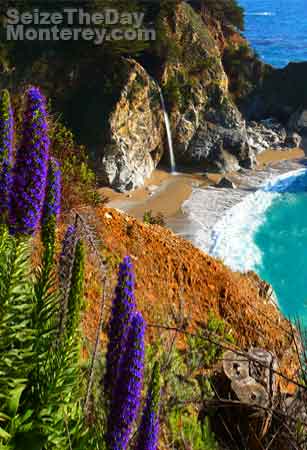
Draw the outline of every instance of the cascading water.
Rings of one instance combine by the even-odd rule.
[[[173,146],[172,136],[170,122],[168,114],[166,109],[164,97],[161,89],[159,89],[161,101],[161,103],[164,115],[166,129],[168,142],[169,152],[170,158],[171,172],[174,173],[176,172],[176,164]]]

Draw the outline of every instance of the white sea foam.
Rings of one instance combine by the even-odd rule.
[[[290,189],[291,185],[295,182],[306,186],[306,169],[299,169],[278,176],[274,176],[266,182],[254,193],[240,196],[240,190],[203,190],[199,189],[194,192],[192,198],[185,206],[185,210],[193,220],[197,220],[199,227],[195,237],[195,244],[210,254],[221,259],[234,270],[245,272],[254,269],[261,263],[262,255],[254,240],[255,234],[265,219],[265,213],[272,203],[276,199],[284,192]],[[216,210],[219,210],[221,200],[231,205],[231,200],[227,195],[234,196],[234,205],[225,210],[222,216],[218,218],[213,216],[207,216],[214,209],[207,205],[216,201]],[[206,208],[202,207],[205,203]]]
[[[273,12],[252,12],[250,13],[246,13],[246,15],[257,16],[275,16],[275,13]]]

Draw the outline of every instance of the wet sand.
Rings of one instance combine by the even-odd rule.
[[[146,211],[150,211],[154,214],[162,213],[165,218],[169,219],[172,228],[176,228],[175,224],[179,221],[182,222],[181,206],[191,195],[193,187],[207,186],[218,182],[221,178],[228,174],[200,173],[184,173],[172,174],[161,169],[155,171],[150,179],[146,181],[145,186],[130,193],[119,193],[109,188],[100,188],[100,194],[108,198],[108,206],[122,210],[139,219],[142,219]],[[260,170],[264,168],[280,161],[303,158],[305,154],[303,149],[294,149],[289,151],[281,150],[269,150],[262,153],[257,157],[258,165],[255,171]]]

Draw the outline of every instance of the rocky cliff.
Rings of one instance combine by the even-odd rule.
[[[231,97],[228,87],[228,78],[223,68],[220,44],[220,36],[214,28],[210,28],[193,8],[183,1],[178,4],[170,17],[165,17],[163,21],[164,32],[169,42],[173,43],[177,57],[169,53],[159,70],[159,82],[163,91],[171,119],[173,138],[177,162],[196,167],[200,170],[214,170],[219,171],[238,170],[240,166],[251,167],[254,162],[254,156],[248,145],[245,122]],[[110,116],[109,139],[103,150],[103,156],[100,162],[104,181],[119,190],[129,190],[143,184],[145,178],[149,176],[167,148],[161,106],[158,101],[158,86],[145,69],[136,62],[126,60],[123,69],[129,68],[130,75],[122,87],[121,96]]]
[[[296,78],[294,67],[285,70],[293,75],[284,77],[284,71],[276,71],[259,61],[246,41],[235,28],[224,24],[210,15],[210,11],[202,14],[182,0],[161,20],[165,45],[165,53],[158,68],[147,58],[141,58],[141,64],[133,60],[125,60],[121,70],[129,73],[122,85],[120,98],[109,116],[108,138],[106,143],[98,152],[103,155],[99,160],[99,166],[103,175],[103,181],[122,192],[141,186],[162,158],[168,164],[167,149],[159,91],[161,86],[171,121],[175,153],[177,163],[194,167],[199,171],[226,172],[254,167],[256,154],[268,148],[292,148],[300,145],[300,136],[292,133],[300,130],[293,125],[290,132],[280,123],[282,107],[287,110],[288,96],[292,99],[298,94],[285,87],[291,77]],[[278,120],[259,123],[247,123],[246,119],[261,120],[271,116]],[[279,96],[277,86],[284,86],[284,93]]]
[[[207,8],[200,8],[200,1],[172,0],[144,6],[148,24],[155,24],[158,39],[154,42],[120,43],[96,48],[77,42],[68,47],[51,42],[47,47],[22,42],[0,47],[0,87],[9,87],[18,92],[20,85],[30,83],[40,85],[52,102],[55,110],[60,111],[66,124],[75,132],[78,142],[87,146],[93,157],[93,164],[102,182],[120,191],[128,191],[142,185],[162,159],[168,164],[166,132],[160,95],[162,89],[170,118],[176,159],[179,164],[192,166],[199,171],[211,170],[221,172],[237,170],[241,167],[253,167],[256,153],[272,145],[276,148],[298,145],[299,137],[289,133],[284,129],[287,124],[293,133],[305,129],[304,106],[307,102],[305,83],[306,64],[291,64],[283,70],[275,70],[259,60],[237,28],[242,28],[242,16],[234,1],[232,5],[235,22],[231,24],[223,0],[207,1]],[[273,116],[284,122],[284,128],[259,124],[246,124],[246,120],[261,120]],[[126,1],[121,7],[127,7]]]
[[[143,67],[134,60],[122,59],[122,70],[125,74],[123,88],[119,99],[109,116],[108,125],[105,131],[106,135],[105,143],[99,163],[102,181],[120,191],[130,190],[142,185],[145,179],[149,177],[163,155],[163,144],[165,132],[165,128],[158,85],[148,74]]]

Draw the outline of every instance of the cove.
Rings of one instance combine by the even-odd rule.
[[[277,297],[279,306],[283,313],[292,320],[298,318],[307,326],[307,170],[304,168],[275,178],[266,183],[262,187],[229,210],[215,226],[212,232],[212,243],[210,254],[221,259],[234,270],[245,272],[252,269],[263,279],[272,285]]]

